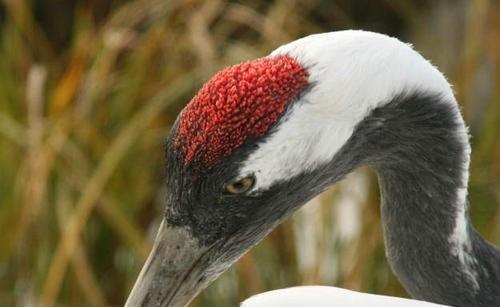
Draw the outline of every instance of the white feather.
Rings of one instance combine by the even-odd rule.
[[[421,301],[378,295],[362,293],[339,288],[322,286],[301,286],[271,291],[259,294],[251,297],[242,303],[240,307],[302,307],[306,306],[311,307],[434,307],[445,306]]]
[[[253,172],[257,178],[255,189],[266,189],[278,181],[288,179],[306,170],[312,170],[318,165],[331,159],[352,134],[356,124],[368,115],[371,110],[390,101],[394,96],[404,91],[420,90],[443,95],[446,100],[455,103],[450,85],[438,70],[408,45],[386,35],[371,32],[350,30],[312,35],[279,47],[269,56],[288,55],[295,58],[309,73],[309,82],[315,86],[292,108],[287,117],[268,140],[261,144],[258,149],[251,154],[240,170],[241,177]]]

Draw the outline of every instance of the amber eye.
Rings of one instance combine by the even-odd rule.
[[[250,175],[240,179],[234,180],[228,182],[224,184],[224,189],[227,194],[242,194],[249,191],[254,185],[255,183],[255,177],[252,175]]]

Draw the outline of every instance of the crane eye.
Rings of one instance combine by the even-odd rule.
[[[227,194],[231,194],[235,195],[238,194],[242,194],[249,191],[251,189],[252,189],[255,183],[255,176],[251,175],[246,176],[246,177],[230,181],[226,183],[225,182],[224,189]]]

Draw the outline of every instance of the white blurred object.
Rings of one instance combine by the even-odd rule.
[[[306,306],[311,307],[402,307],[431,307],[446,306],[426,302],[408,299],[363,293],[334,287],[318,286],[304,286],[281,289],[267,292],[255,295],[244,301],[240,307],[302,307]]]
[[[339,238],[341,242],[349,241],[358,237],[360,233],[362,224],[361,215],[362,208],[365,203],[368,196],[369,184],[369,179],[366,172],[358,171],[349,175],[346,179],[339,183],[340,187],[339,192],[339,197],[335,201],[336,205],[335,220],[335,227]]]

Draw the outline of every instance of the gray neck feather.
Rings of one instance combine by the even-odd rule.
[[[368,164],[373,166],[377,172],[381,189],[382,201],[381,207],[387,256],[394,272],[411,295],[418,299],[455,306],[480,307],[500,306],[500,252],[481,238],[469,222],[465,193],[466,191],[470,150],[462,118],[455,103],[442,101],[440,96],[418,93],[398,96],[389,103],[372,111],[371,115],[361,122],[337,159],[350,155],[356,164]]]

